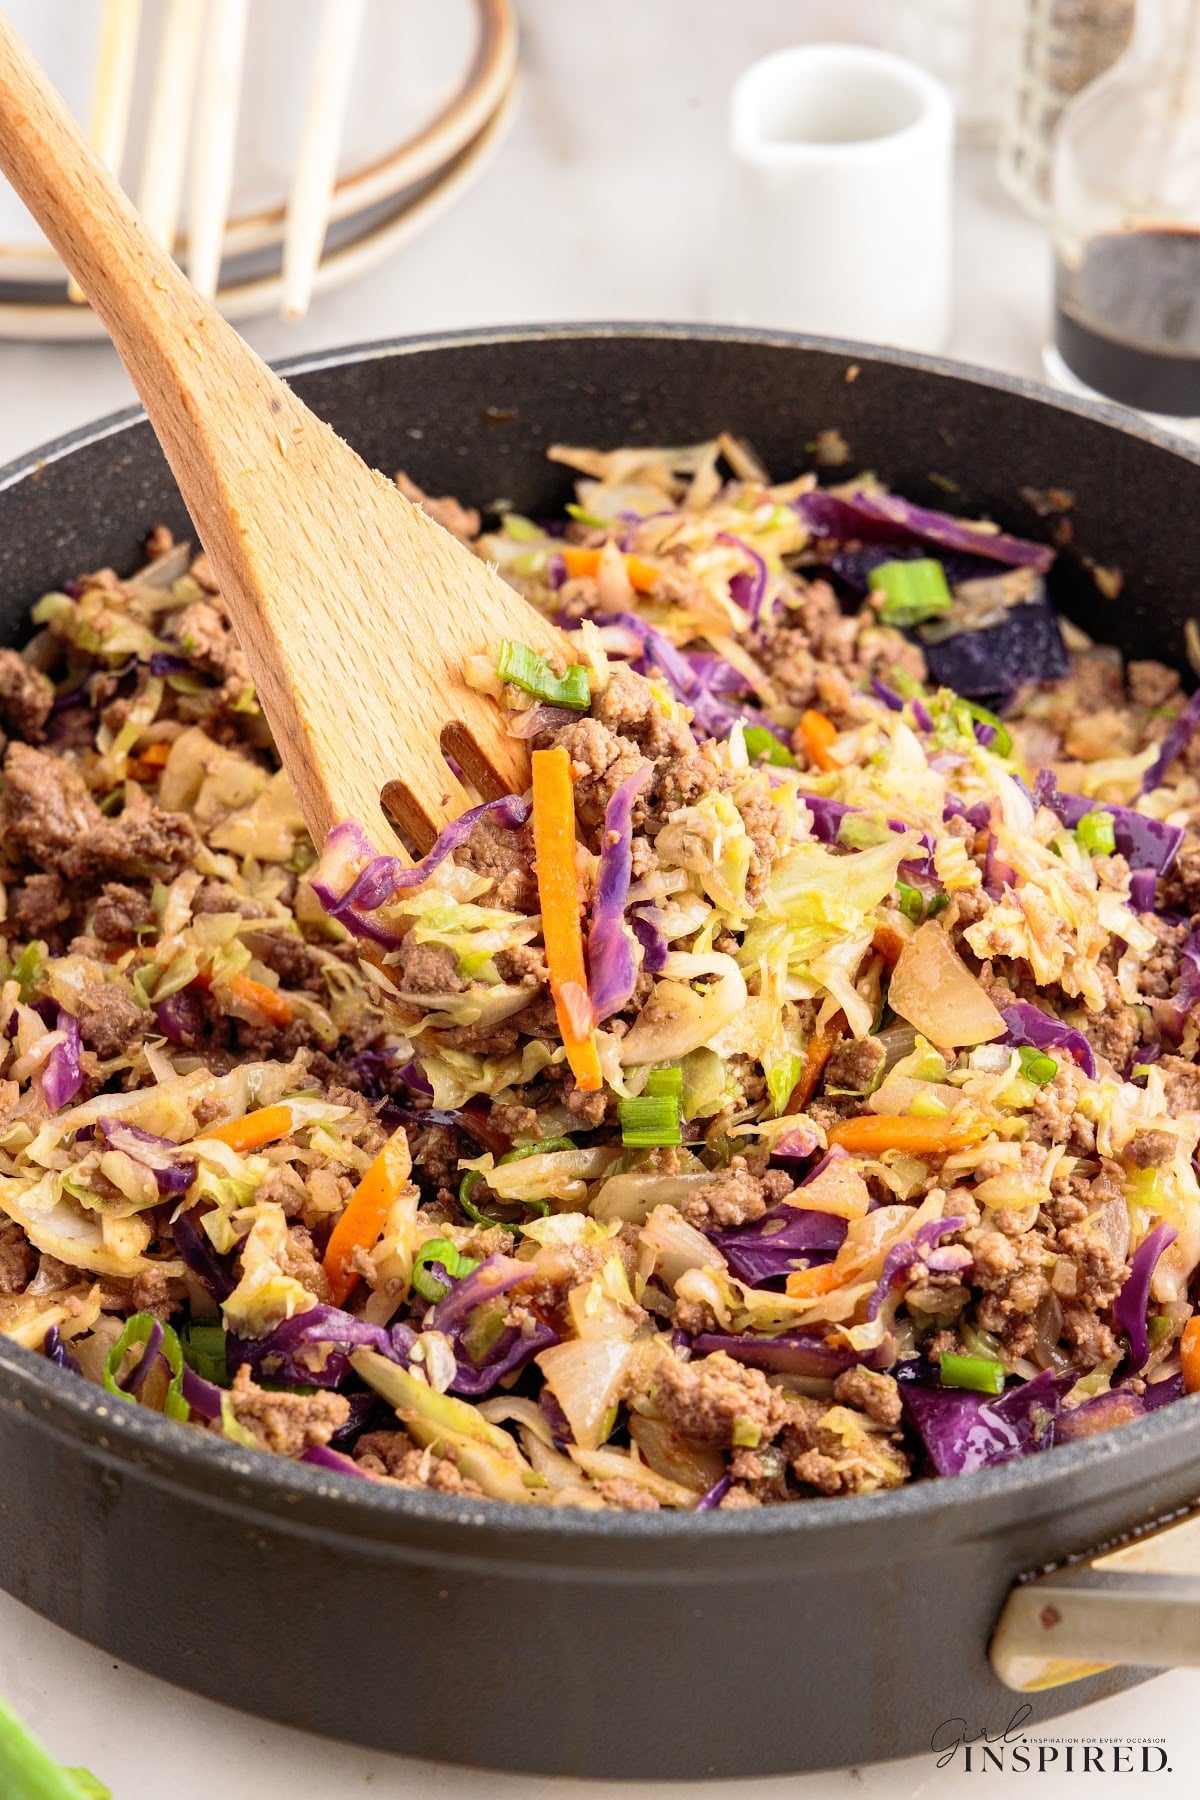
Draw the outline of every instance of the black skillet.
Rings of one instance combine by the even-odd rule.
[[[880,1495],[702,1517],[535,1510],[387,1489],[248,1452],[120,1401],[0,1337],[0,1584],[41,1613],[121,1658],[194,1690],[288,1724],[424,1757],[556,1775],[699,1778],[823,1768],[920,1752],[948,1716],[1001,1732],[1019,1703],[988,1663],[988,1640],[1014,1578],[1172,1515],[1200,1491],[1200,1401],[1191,1398],[1114,1432],[1002,1467]],[[749,438],[778,478],[805,467],[818,429],[838,426],[858,468],[874,468],[907,497],[957,509],[1036,537],[1048,528],[1022,493],[1069,488],[1071,537],[1054,574],[1057,602],[1099,639],[1181,664],[1200,562],[1200,453],[1115,413],[1054,399],[1032,385],[851,345],[728,331],[625,326],[487,333],[373,346],[294,365],[297,391],[373,464],[408,469],[428,490],[548,515],[570,496],[567,474],[542,459],[548,442],[680,444],[728,430]],[[0,633],[19,644],[32,600],[83,569],[132,566],[150,524],[187,525],[165,464],[141,415],[125,414],[72,434],[0,473]],[[1120,1690],[1148,1673],[1125,1667],[1030,1696],[1029,1723]],[[1123,572],[1119,597],[1101,598],[1087,562]]]

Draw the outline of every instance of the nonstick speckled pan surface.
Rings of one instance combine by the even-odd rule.
[[[697,1778],[820,1768],[920,1752],[947,1716],[1002,1732],[1017,1704],[986,1663],[987,1638],[1014,1577],[1169,1515],[1200,1493],[1200,1400],[1190,1399],[1114,1432],[1013,1465],[870,1497],[699,1517],[521,1509],[379,1487],[247,1452],[119,1401],[0,1337],[0,1585],[66,1628],[155,1674],[267,1717],[396,1752],[543,1774]],[[367,459],[389,472],[403,465],[429,490],[546,515],[570,497],[568,473],[543,461],[547,442],[680,444],[727,429],[750,439],[778,478],[804,467],[817,430],[838,426],[859,469],[874,468],[904,495],[1045,537],[1046,527],[1021,492],[1066,487],[1076,498],[1055,582],[1058,602],[1098,638],[1179,664],[1200,568],[1200,453],[1107,411],[1054,399],[1035,387],[938,362],[814,340],[690,328],[604,326],[497,332],[370,346],[296,365],[293,384]],[[187,522],[148,425],[130,414],[75,433],[0,474],[0,640],[20,643],[30,602],[83,568],[132,566],[150,524]],[[1127,1686],[1140,1672],[1120,1669],[1031,1699],[1030,1723]],[[1102,599],[1083,559],[1124,574],[1118,598]]]

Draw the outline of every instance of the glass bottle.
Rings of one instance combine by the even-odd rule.
[[[1053,226],[1055,257],[1054,341],[1046,354],[1047,371],[1060,382],[1139,409],[1195,436],[1200,430],[1200,0],[1138,0],[1132,43],[1111,70],[1075,99],[1064,114],[1055,147],[1053,175]]]

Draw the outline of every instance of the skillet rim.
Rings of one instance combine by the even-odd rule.
[[[718,1552],[731,1541],[767,1548],[777,1539],[823,1531],[837,1536],[875,1523],[912,1527],[951,1511],[961,1534],[989,1527],[988,1514],[1024,1493],[1031,1520],[1066,1508],[1089,1474],[1113,1492],[1136,1489],[1140,1460],[1162,1445],[1177,1442],[1181,1462],[1188,1444],[1200,1462],[1200,1395],[1192,1395],[1109,1432],[967,1475],[921,1478],[887,1492],[728,1512],[649,1514],[519,1506],[506,1501],[465,1499],[364,1481],[266,1453],[254,1453],[135,1405],[118,1408],[106,1392],[0,1334],[0,1372],[18,1396],[0,1395],[0,1406],[22,1408],[33,1423],[79,1439],[92,1458],[122,1461],[151,1478],[182,1482],[232,1511],[267,1501],[280,1524],[323,1529],[341,1537],[393,1538],[390,1526],[408,1524],[486,1537],[494,1529],[535,1553],[539,1545],[653,1543]],[[941,357],[786,331],[707,324],[585,321],[408,334],[307,353],[272,365],[285,377],[464,347],[557,341],[706,342],[780,347],[938,376],[978,389],[998,391],[1095,423],[1158,448],[1200,469],[1200,446],[1116,406],[1059,393],[1039,381]],[[135,404],[75,428],[0,467],[0,494],[77,451],[145,422],[145,410]]]

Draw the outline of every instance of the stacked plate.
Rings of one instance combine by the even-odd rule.
[[[510,0],[367,0],[345,112],[323,252],[311,286],[314,294],[329,290],[377,264],[423,230],[480,175],[501,141],[513,113],[516,89],[517,33]],[[215,303],[235,320],[274,310],[281,304],[284,231],[320,20],[320,0],[254,0],[248,11],[231,190]],[[0,179],[0,337],[79,339],[105,336],[89,309],[68,299],[67,273],[9,188]],[[91,0],[8,0],[6,10],[83,122],[95,104],[102,10]],[[136,10],[136,62],[119,174],[136,197],[157,147],[150,139],[159,42],[171,0],[147,0]],[[204,118],[194,115],[188,156],[204,155]],[[187,266],[186,186],[176,255]]]

